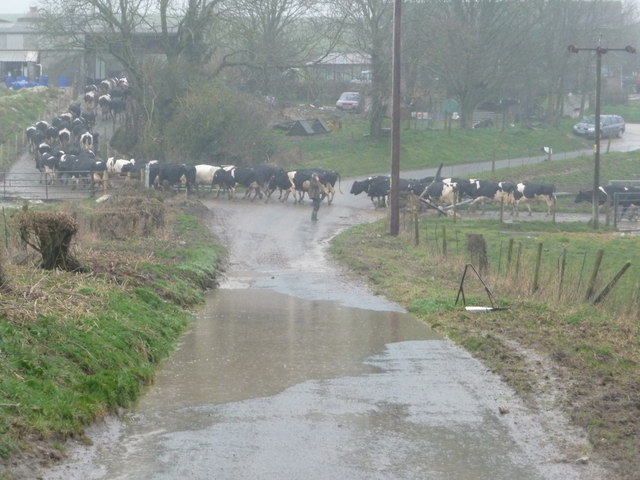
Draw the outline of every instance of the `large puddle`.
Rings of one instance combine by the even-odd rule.
[[[500,479],[579,478],[564,474],[555,476],[556,463],[539,464],[510,436],[511,427],[495,416],[499,403],[513,400],[497,382],[487,381],[483,368],[467,354],[455,348],[409,314],[398,311],[356,309],[327,301],[311,301],[262,289],[220,289],[209,294],[206,307],[185,336],[179,349],[159,372],[156,383],[122,422],[108,423],[92,434],[96,442],[92,448],[75,451],[71,462],[48,472],[44,479],[388,479]]]
[[[311,224],[309,208],[278,203],[249,205],[222,201],[209,206],[216,214],[215,229],[225,235],[225,245],[229,245],[229,269],[221,287],[209,293],[206,304],[174,354],[159,371],[156,381],[134,409],[87,432],[94,445],[71,449],[71,461],[40,475],[45,480],[247,479],[251,480],[490,479],[595,479],[588,466],[572,464],[571,439],[558,451],[550,436],[548,417],[531,414],[511,391],[477,361],[394,304],[370,292],[325,259],[326,241],[340,228],[363,221],[367,213],[338,206],[321,209],[321,222]]]

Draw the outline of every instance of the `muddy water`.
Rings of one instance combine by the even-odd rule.
[[[452,347],[409,314],[396,311],[376,311],[341,306],[335,302],[309,301],[267,290],[223,289],[210,293],[206,308],[175,354],[159,374],[156,384],[112,434],[117,441],[93,447],[93,460],[84,467],[84,478],[129,479],[294,479],[301,478],[334,479],[453,478],[462,479],[495,478],[544,478],[509,434],[509,429],[496,418],[492,396],[478,390],[482,371],[470,357]],[[60,478],[67,478],[71,470],[78,474],[83,467],[59,469]]]
[[[505,386],[465,352],[439,336],[401,308],[374,294],[339,270],[326,257],[326,242],[337,230],[362,221],[369,215],[345,206],[321,209],[321,223],[309,223],[310,209],[283,205],[250,205],[229,202],[209,204],[216,217],[212,227],[229,247],[229,267],[221,287],[209,294],[204,311],[198,315],[175,354],[163,366],[154,385],[134,409],[89,431],[92,446],[72,448],[70,461],[41,475],[45,480],[104,479],[463,479],[596,479],[591,467],[572,463],[582,446],[576,437],[553,438],[563,421],[528,411]],[[508,407],[509,414],[499,414],[500,407]]]

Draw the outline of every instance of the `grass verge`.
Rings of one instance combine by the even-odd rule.
[[[7,254],[2,265],[6,282],[0,291],[0,432],[0,479],[12,478],[11,469],[31,456],[40,460],[61,456],[60,446],[66,438],[80,436],[87,425],[132,404],[153,380],[158,364],[171,353],[192,316],[191,312],[203,302],[204,289],[214,283],[221,250],[198,217],[207,210],[196,203],[178,202],[170,199],[114,197],[104,204],[86,203],[54,206],[75,215],[81,228],[74,245],[74,255],[90,272],[79,274],[38,269],[39,255],[21,247],[11,220],[6,223]],[[123,219],[117,227],[113,218]]]
[[[571,127],[575,122],[570,119],[563,119],[558,126],[542,126],[535,128],[508,126],[504,130],[496,128],[472,130],[455,129],[450,132],[443,130],[416,130],[403,125],[401,133],[401,153],[402,170],[412,170],[433,167],[443,164],[448,166],[474,162],[526,157],[538,157],[543,155],[542,146],[553,146],[554,156],[561,156],[563,152],[586,149],[591,147],[591,141],[576,136],[571,133]],[[374,173],[388,172],[390,168],[391,139],[387,137],[376,139],[367,136],[368,125],[362,116],[347,117],[343,120],[341,129],[328,134],[303,137],[288,136],[283,133],[274,133],[278,150],[271,160],[286,169],[305,168],[324,168],[338,171],[344,176],[368,175]]]
[[[419,245],[415,244],[414,228],[411,224],[397,237],[390,236],[384,222],[358,226],[343,233],[332,241],[331,253],[360,277],[366,278],[376,292],[406,307],[434,329],[446,335],[479,358],[500,375],[524,398],[535,405],[550,379],[537,378],[524,351],[536,352],[552,362],[554,385],[563,393],[556,406],[567,412],[573,422],[587,430],[593,449],[592,457],[610,465],[618,479],[637,478],[637,466],[640,462],[640,368],[640,324],[638,316],[637,288],[640,281],[637,266],[622,279],[616,298],[597,306],[582,300],[587,281],[579,286],[576,277],[565,276],[564,287],[560,293],[556,252],[573,246],[579,252],[587,251],[592,264],[592,253],[601,248],[611,254],[611,263],[616,265],[626,259],[635,260],[640,238],[622,239],[614,232],[593,233],[584,231],[584,225],[547,225],[515,224],[510,227],[491,221],[454,222],[422,216],[419,229]],[[455,306],[464,266],[477,260],[467,249],[467,234],[481,235],[486,239],[488,266],[481,276],[495,296],[497,305],[508,309],[484,313],[465,311],[462,300]],[[508,268],[503,248],[506,228],[507,234],[532,245],[542,242],[550,252],[545,252],[547,265],[542,270],[539,287],[532,292],[533,265],[523,255],[517,271],[514,262]],[[473,274],[462,285],[467,305],[491,306],[483,285]],[[579,272],[582,260],[576,256],[573,265]],[[621,309],[620,302],[624,297],[627,306]]]

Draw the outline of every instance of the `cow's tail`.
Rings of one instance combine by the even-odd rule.
[[[338,189],[340,193],[340,194],[344,194],[343,193],[341,189],[341,176],[338,172],[337,176],[338,182]]]

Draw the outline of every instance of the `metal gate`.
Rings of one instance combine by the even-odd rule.
[[[35,170],[31,172],[13,172],[6,171],[0,173],[0,198],[4,201],[18,201],[22,200],[37,201],[51,201],[74,200],[97,197],[110,192],[127,184],[138,186],[143,186],[143,181],[129,177],[110,177],[106,174],[98,182],[90,180],[90,172],[76,172],[77,178],[54,178],[48,177]]]

